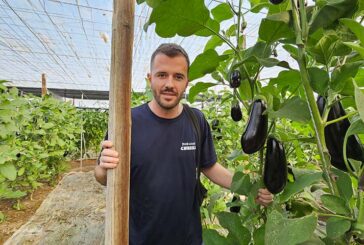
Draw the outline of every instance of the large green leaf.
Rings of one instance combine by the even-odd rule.
[[[292,196],[300,192],[305,188],[310,186],[314,183],[320,181],[322,178],[322,173],[320,172],[308,172],[302,174],[298,176],[296,176],[296,180],[293,182],[288,182],[283,192],[279,197],[280,202],[284,202],[288,201],[291,197]]]
[[[293,120],[293,121],[306,122],[310,120],[310,113],[307,104],[307,102],[301,99],[297,96],[295,96],[283,103],[281,107],[278,111],[274,111],[270,110],[269,112],[269,116],[275,118],[275,117],[282,118],[287,118]]]
[[[250,231],[242,225],[239,215],[235,213],[223,212],[221,212],[217,214],[217,215],[220,225],[229,231],[229,233],[228,237],[232,237],[231,238],[234,242],[235,240],[234,244],[249,244],[249,243],[251,239]]]
[[[206,44],[204,50],[204,52],[209,49],[214,49],[219,46],[223,44],[223,41],[219,36],[213,35]]]
[[[278,21],[267,19],[263,19],[260,25],[259,32],[259,37],[260,39],[265,41],[268,43],[272,43],[280,39],[288,39],[294,37],[294,33],[293,32],[290,28],[288,24],[282,21]]]
[[[232,191],[241,195],[245,195],[247,196],[249,194],[252,187],[252,183],[251,183],[249,175],[239,171],[234,174],[231,187],[231,191]]]
[[[361,119],[364,123],[364,95],[358,86],[355,85],[355,99],[356,105]]]
[[[254,240],[254,244],[257,245],[264,245],[265,228],[265,224],[262,225],[262,226],[255,230],[253,236]]]
[[[193,62],[190,67],[189,74],[189,80],[192,81],[214,71],[215,71],[218,66],[220,62],[228,58],[228,55],[221,55],[220,57],[216,51],[212,49],[208,49],[203,53],[197,56]]]
[[[351,51],[351,49],[344,45],[341,40],[340,37],[335,34],[331,33],[325,33],[317,40],[314,41],[308,48],[308,50],[313,57],[319,62],[322,64],[326,65],[330,65],[332,57],[336,56],[340,56],[349,54]]]
[[[226,238],[219,234],[216,230],[210,229],[204,229],[203,232],[203,240],[205,245],[218,245],[225,244],[230,245],[227,240]]]
[[[353,190],[351,178],[350,178],[349,174],[343,171],[336,168],[332,168],[331,170],[337,177],[336,183],[341,197],[348,201],[350,200],[353,194]]]
[[[229,5],[230,4],[224,3],[222,3],[220,4],[211,10],[211,12],[215,21],[222,22],[220,21],[231,19],[233,16],[233,14]]]
[[[199,93],[201,93],[205,91],[209,88],[218,85],[215,83],[209,83],[203,82],[199,82],[190,88],[188,96],[188,100],[191,104],[192,103],[195,101],[196,97]]]
[[[276,78],[272,78],[269,83],[269,85],[277,85],[277,88],[282,91],[284,88],[288,88],[286,89],[291,92],[296,91],[297,87],[300,86],[301,80],[300,74],[299,71],[295,70],[291,70],[287,71],[281,71]]]
[[[5,177],[11,181],[14,181],[16,179],[17,173],[15,166],[11,163],[7,163],[0,165],[0,173]]]
[[[280,244],[291,245],[298,244],[307,240],[310,239],[316,227],[317,223],[317,217],[313,215],[309,215],[301,218],[291,219],[286,218],[281,214],[275,210],[268,215],[268,217],[265,229],[265,244],[270,245],[282,245]]]
[[[340,23],[341,22],[349,28],[356,36],[359,40],[361,43],[363,47],[364,45],[364,27],[359,23],[352,19],[346,19],[342,18],[344,19],[340,19]]]
[[[331,238],[337,238],[343,235],[349,230],[351,226],[351,222],[349,220],[341,218],[333,217],[332,217],[328,219],[326,223],[326,232],[328,237]]]
[[[194,35],[206,37],[211,36],[211,35],[219,33],[220,28],[220,24],[216,21],[210,18],[209,18],[205,24],[204,23],[204,28],[194,33]]]
[[[364,47],[362,47],[356,43],[350,42],[344,42],[344,44],[356,51],[364,58]]]
[[[325,70],[317,68],[318,67],[310,67],[312,68],[308,68],[308,71],[310,79],[310,84],[313,90],[317,93],[321,95],[324,95],[328,87],[329,80],[329,76]]]
[[[355,77],[359,69],[364,63],[363,61],[356,61],[358,62],[347,63],[340,67],[334,70],[332,74],[332,78],[331,82],[330,87],[336,91],[340,91],[345,87],[345,83],[347,82],[351,82],[351,81],[347,79]]]
[[[153,8],[148,24],[150,25],[154,23],[156,24],[155,30],[158,35],[162,37],[172,37],[177,34],[181,36],[189,36],[204,28],[210,18],[209,16],[209,12],[205,5],[203,0],[170,0],[168,1],[152,1],[147,3]]]
[[[325,207],[333,212],[337,214],[348,215],[350,214],[350,209],[347,207],[346,202],[345,200],[339,197],[332,195],[328,194],[324,194],[322,195],[321,196],[321,200]]]
[[[314,17],[314,18],[311,22],[310,29],[310,33],[314,32],[320,28],[326,28],[330,26],[334,23],[339,19],[345,17],[350,17],[356,10],[358,1],[356,0],[328,0],[325,6],[322,7]]]

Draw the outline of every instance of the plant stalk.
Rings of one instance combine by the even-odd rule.
[[[301,8],[301,14],[298,10],[296,0],[291,0],[292,5],[292,9],[293,19],[295,31],[297,38],[296,43],[298,47],[298,56],[297,61],[299,66],[301,77],[302,84],[304,88],[306,99],[314,128],[316,134],[318,150],[323,164],[323,176],[328,185],[331,193],[337,195],[338,191],[335,183],[331,176],[329,171],[330,161],[330,157],[326,146],[324,134],[324,124],[321,119],[321,118],[315,99],[313,91],[310,85],[308,73],[306,65],[305,54],[305,47],[304,43],[302,39],[302,30],[301,28],[299,15],[306,15],[305,8]],[[307,25],[307,21],[301,24],[304,26]]]

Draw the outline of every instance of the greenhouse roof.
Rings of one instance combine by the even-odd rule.
[[[89,91],[109,91],[109,81],[111,49],[112,0],[0,0],[0,79],[8,80],[12,86],[35,88],[41,88],[41,74],[45,72],[47,79],[47,85],[49,89]],[[146,32],[142,29],[152,11],[146,4],[136,5],[135,12],[135,22],[133,58],[133,68],[132,87],[134,91],[143,91],[145,87],[145,77],[149,67],[149,62],[151,54],[159,44],[166,42],[174,42],[182,45],[188,52],[192,61],[203,49],[207,39],[202,37],[186,37],[160,38],[155,33],[153,25]],[[247,41],[247,47],[253,46],[257,38],[259,23],[264,14],[247,14],[248,26],[246,31]],[[220,4],[221,0],[204,0],[207,6]],[[267,70],[265,74],[277,74]],[[287,56],[280,59],[289,60]]]

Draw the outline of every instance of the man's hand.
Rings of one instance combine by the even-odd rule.
[[[107,169],[111,169],[116,168],[119,162],[118,154],[115,150],[111,149],[113,147],[113,143],[111,141],[107,141],[107,140],[102,142],[102,149],[103,149],[100,155],[99,163],[95,168],[95,177],[98,182],[103,185],[106,185],[107,181]]]
[[[257,204],[259,204],[265,207],[267,207],[273,200],[273,194],[272,194],[266,189],[259,189],[258,194],[255,200]]]
[[[113,147],[113,143],[110,141],[106,140],[102,142],[102,149],[100,160],[100,167],[104,169],[112,169],[116,167],[119,161],[119,157],[118,152],[114,151],[116,150],[110,149]]]

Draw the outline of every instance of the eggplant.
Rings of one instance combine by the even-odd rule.
[[[229,83],[231,88],[238,88],[240,86],[241,82],[241,75],[239,71],[237,70],[235,70],[231,72],[230,77]]]
[[[241,144],[242,148],[245,153],[250,154],[254,153],[260,150],[263,146],[266,140],[268,132],[268,118],[267,114],[262,115],[266,109],[266,104],[260,99],[258,99],[253,102],[249,117],[248,124],[244,132],[241,137]]]
[[[331,163],[334,167],[347,172],[347,168],[345,164],[343,153],[343,149],[344,139],[347,131],[350,126],[350,122],[347,118],[340,121],[326,126],[324,132],[326,145],[328,149],[329,153],[331,157]],[[351,135],[348,139],[346,148],[347,152],[347,158],[351,158],[358,161],[364,162],[364,151],[360,141],[356,135]],[[331,106],[328,116],[327,120],[330,121],[346,115],[346,113],[339,100]],[[322,115],[326,103],[326,99],[320,95],[317,100],[317,104],[321,115]],[[351,169],[354,170],[352,166],[350,165]]]
[[[283,2],[283,0],[269,0],[272,4],[277,5]]]
[[[272,194],[276,194],[282,191],[286,185],[287,181],[287,163],[284,148],[282,144],[277,139],[273,137],[269,137],[267,141],[266,153],[264,166],[263,179],[264,183],[266,187]]]
[[[241,208],[240,206],[232,206],[229,208],[230,212],[235,213],[239,213]],[[239,198],[241,197],[234,195],[232,200],[231,203],[233,203],[241,199]]]
[[[231,109],[231,117],[233,120],[233,121],[237,122],[241,120],[242,118],[242,112],[240,108],[239,103],[237,103],[233,105]]]

